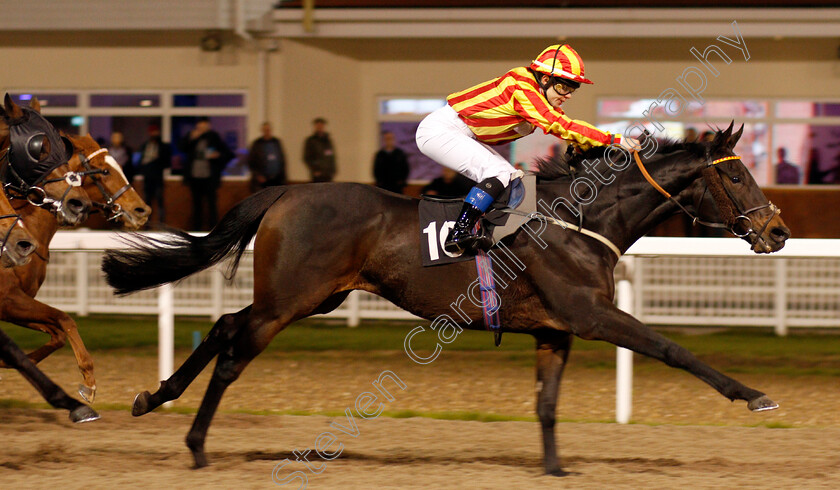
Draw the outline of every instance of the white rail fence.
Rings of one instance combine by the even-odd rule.
[[[622,259],[624,272],[617,283],[618,306],[648,324],[708,326],[772,326],[778,335],[786,335],[789,328],[840,328],[840,240],[790,239],[783,251],[767,256],[755,256],[744,241],[727,238],[658,238],[646,237],[635,244]],[[102,313],[149,314],[159,317],[159,375],[162,380],[172,373],[172,332],[174,315],[199,315],[216,319],[226,312],[239,310],[252,302],[253,272],[251,251],[245,253],[238,273],[231,283],[223,277],[224,265],[195,275],[177,284],[124,297],[114,297],[99,269],[103,249],[123,246],[112,232],[60,232],[53,241],[47,279],[36,298],[55,307],[82,315]],[[373,294],[355,291],[339,308],[324,316],[346,319],[349,326],[357,326],[361,319],[420,319]],[[632,352],[619,348],[617,352],[617,422],[628,423],[632,413]]]
[[[644,238],[634,246],[622,260],[633,265],[628,278],[633,285],[634,301],[632,307],[635,316],[646,323],[655,325],[734,326],[773,326],[781,336],[791,327],[840,327],[840,240],[792,240],[780,253],[760,257],[749,252],[747,243],[734,239],[700,239]],[[115,297],[100,272],[102,249],[122,246],[112,234],[99,232],[60,232],[53,241],[51,262],[45,282],[38,295],[38,299],[65,311],[85,315],[92,313],[159,314],[158,292],[147,291],[124,297]],[[215,319],[227,312],[237,311],[251,303],[253,282],[252,256],[250,251],[244,255],[238,274],[230,284],[223,276],[224,265],[202,272],[179,283],[173,289],[173,314],[205,316]],[[366,292],[354,292],[336,311],[324,316],[346,319],[351,327],[357,325],[361,319],[418,319],[385,300]]]

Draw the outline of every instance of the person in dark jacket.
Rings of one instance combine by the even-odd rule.
[[[408,159],[404,151],[396,146],[396,139],[394,134],[389,131],[383,132],[383,147],[379,150],[375,156],[373,170],[376,183],[376,186],[397,193],[402,193],[406,185],[409,173]]]
[[[305,139],[304,148],[304,161],[310,172],[310,175],[313,182],[328,182],[332,181],[336,172],[335,152],[329,134],[324,130],[327,123],[325,119],[319,117],[313,121],[314,133]]]
[[[422,188],[421,194],[443,197],[455,198],[465,196],[475,184],[475,182],[447,167],[443,167],[442,172],[442,176],[434,179],[429,184]]]
[[[272,134],[272,128],[270,122],[264,122],[261,128],[262,136],[253,141],[249,151],[248,160],[248,165],[251,172],[251,191],[255,192],[266,187],[286,184],[286,164],[284,151],[281,141]]]
[[[162,141],[160,127],[156,124],[149,124],[148,129],[149,139],[139,148],[140,158],[137,173],[143,176],[143,183],[144,199],[149,206],[157,205],[157,221],[165,223],[164,180],[164,170],[170,168],[172,152],[169,144]]]
[[[209,118],[203,117],[198,120],[195,127],[183,140],[182,149],[186,156],[186,164],[184,170],[184,183],[189,186],[192,195],[193,207],[192,223],[194,230],[203,230],[205,223],[203,219],[205,205],[208,209],[209,219],[206,223],[208,229],[212,228],[218,220],[217,201],[217,195],[221,180],[221,174],[228,162],[235,156],[217,132],[213,131]]]

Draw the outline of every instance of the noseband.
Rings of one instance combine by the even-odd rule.
[[[0,243],[0,256],[5,253],[7,249],[6,246],[12,232],[15,226],[22,226],[22,217],[18,214],[7,214],[5,215],[0,215],[0,220],[14,218],[14,223],[9,228],[3,237]]]
[[[87,156],[79,153],[79,157],[85,171],[79,174],[82,178],[89,175],[98,189],[105,199],[105,203],[94,202],[94,205],[101,208],[106,213],[110,215],[106,219],[110,221],[117,219],[125,214],[120,205],[116,201],[127,191],[132,188],[129,182],[112,195],[107,191],[100,178],[95,175],[100,174],[106,176],[110,174],[109,169],[100,169],[92,167],[91,163],[92,159],[102,154],[107,154],[109,150],[102,148]]]
[[[709,222],[692,213],[656,182],[649,173],[640,159],[638,151],[633,151],[633,155],[637,165],[645,178],[655,189],[675,204],[686,214],[692,218],[692,224],[698,224],[712,228],[723,229],[740,238],[746,238],[753,232],[755,237],[750,240],[750,245],[755,245],[768,226],[773,217],[780,214],[780,209],[770,201],[766,204],[743,210],[741,206],[723,183],[716,164],[736,159],[740,160],[740,156],[734,155],[717,159],[708,163],[701,173],[707,185],[701,198],[701,204],[706,191],[710,192],[722,215],[723,222]],[[753,228],[750,214],[764,209],[769,208],[772,212],[771,216],[766,220],[758,231]],[[748,230],[740,234],[734,229],[739,222]]]

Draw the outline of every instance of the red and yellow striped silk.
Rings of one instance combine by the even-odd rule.
[[[569,141],[583,149],[620,142],[620,136],[599,129],[584,121],[569,119],[562,110],[555,110],[542,95],[540,88],[533,76],[525,67],[519,67],[508,72],[503,76],[448,96],[447,101],[473,132],[479,141],[492,145],[503,144],[531,133],[537,126],[545,132]]]

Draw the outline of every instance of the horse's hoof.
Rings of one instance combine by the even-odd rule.
[[[760,397],[753,400],[748,403],[748,409],[755,412],[771,410],[777,409],[780,406],[774,402],[765,395],[760,396]]]
[[[569,473],[565,471],[562,468],[559,467],[552,469],[546,471],[546,474],[552,476],[560,477],[567,476]]]
[[[140,393],[135,397],[132,408],[132,415],[136,417],[143,415],[149,412],[149,399],[151,395],[149,391],[145,391]]]
[[[95,398],[96,386],[90,387],[80,384],[79,387],[79,393],[82,398],[87,402],[92,404]]]
[[[199,450],[197,451],[193,451],[194,463],[195,461],[194,469],[199,469],[208,466],[208,462],[203,450]]]
[[[71,411],[69,416],[71,421],[75,423],[82,423],[94,421],[99,419],[100,415],[94,410],[90,407],[86,405],[83,405]]]

